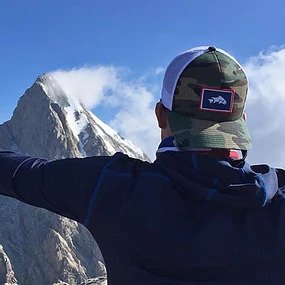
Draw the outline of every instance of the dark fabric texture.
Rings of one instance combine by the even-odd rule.
[[[197,155],[190,152],[170,152],[160,153],[154,163],[143,162],[119,153],[111,157],[93,157],[82,159],[68,159],[51,162],[41,159],[35,159],[8,152],[0,152],[0,193],[33,205],[47,209],[85,224],[100,246],[107,268],[109,285],[140,285],[151,284],[155,285],[214,284],[285,284],[285,240],[284,211],[285,171],[264,165],[251,166],[244,162]]]

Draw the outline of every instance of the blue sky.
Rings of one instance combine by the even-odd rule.
[[[19,98],[40,74],[60,69],[68,70],[75,67],[104,65],[128,69],[128,80],[137,79],[145,76],[149,71],[164,68],[174,56],[178,53],[194,46],[207,44],[216,45],[228,51],[244,63],[261,52],[271,50],[273,46],[279,49],[284,46],[285,6],[283,1],[274,0],[270,1],[239,1],[207,0],[191,1],[149,0],[139,1],[123,0],[119,1],[111,0],[107,1],[99,0],[37,0],[0,0],[0,52],[1,56],[0,65],[0,123],[10,118]],[[94,110],[104,121],[112,120],[111,113],[105,105]],[[160,87],[162,74],[155,76],[149,76],[145,79],[150,87],[151,84]],[[155,88],[154,93],[155,100],[159,97],[159,88]]]
[[[279,46],[284,43],[285,5],[283,1],[225,1],[221,0],[177,1],[164,0],[154,1],[149,0],[141,1],[66,0],[41,0],[37,1],[31,0],[0,0],[0,81],[1,85],[0,104],[0,123],[10,117],[20,95],[31,85],[38,75],[60,68],[65,69],[86,65],[111,64],[118,66],[128,67],[134,75],[141,74],[150,68],[165,66],[174,55],[193,46],[210,43],[221,47],[229,51],[242,61],[273,45]]]

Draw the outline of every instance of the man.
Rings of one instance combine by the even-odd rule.
[[[283,222],[285,213],[284,195],[285,185],[285,170],[271,168],[266,165],[250,166],[245,162],[246,153],[252,147],[243,114],[247,91],[247,81],[245,73],[237,61],[223,50],[212,47],[200,47],[191,49],[177,56],[169,65],[165,73],[161,100],[155,108],[162,140],[157,152],[157,158],[153,163],[143,162],[119,153],[110,157],[92,157],[81,159],[68,159],[49,162],[43,159],[32,158],[5,151],[0,153],[0,193],[52,211],[78,221],[86,226],[99,244],[107,267],[109,285],[148,284],[178,285],[191,284],[285,284],[285,227]]]

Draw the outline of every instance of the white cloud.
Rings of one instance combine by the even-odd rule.
[[[154,112],[154,97],[153,93],[143,86],[127,86],[123,83],[120,87],[120,94],[119,111],[114,116],[110,123],[110,125],[116,129],[126,137],[140,147],[147,153],[149,157],[154,158],[155,151],[159,142],[159,130],[156,124]]]
[[[140,77],[135,80],[127,81],[124,75],[128,74],[128,70],[111,66],[95,66],[91,67],[85,67],[68,71],[60,70],[51,73],[68,96],[78,99],[89,109],[95,108],[95,115],[97,110],[101,107],[108,108],[113,111],[113,115],[107,123],[116,130],[124,137],[131,141],[139,147],[152,159],[154,159],[156,149],[159,142],[159,130],[156,124],[154,112],[154,108],[156,101],[158,86],[146,82],[154,81],[152,80],[147,80],[151,77],[156,76],[156,71],[148,71]]]
[[[118,83],[119,79],[120,69],[110,66],[94,66],[92,67],[84,67],[77,69],[67,70],[58,70],[51,73],[68,96],[78,99],[89,109],[93,108],[100,104],[108,91],[114,89]]]
[[[284,149],[285,143],[285,79],[285,49],[281,49],[277,50],[271,50],[265,53],[261,53],[253,58],[250,58],[244,66],[248,75],[250,85],[247,107],[248,119],[248,123],[251,133],[253,141],[253,148],[249,153],[249,160],[256,163],[267,163],[273,166],[280,166],[285,167],[285,153]]]
[[[165,70],[166,69],[162,67],[158,67],[157,69],[156,67],[155,74],[158,75],[163,74]]]

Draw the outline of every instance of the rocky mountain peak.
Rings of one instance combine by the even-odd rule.
[[[104,123],[84,106],[77,98],[66,94],[51,74],[45,74],[38,77],[34,84],[30,87],[20,99],[11,119],[2,126],[2,132],[7,132],[2,136],[10,139],[2,139],[2,145],[28,154],[32,156],[43,156],[49,159],[71,157],[82,157],[96,155],[111,155],[118,151],[124,152],[132,157],[148,160],[147,156],[138,148],[129,141],[122,138],[119,134]],[[13,142],[13,146],[8,142]]]
[[[77,105],[78,108],[83,105],[76,97],[71,94],[67,95],[60,85],[57,81],[52,74],[43,74],[39,76],[31,88],[36,88],[34,85],[39,86],[44,92],[47,97],[53,102],[58,104],[61,108],[65,108],[70,106],[70,104]]]
[[[21,284],[25,285],[54,284],[82,285],[87,284],[106,284],[106,274],[103,264],[103,259],[96,243],[90,233],[81,225],[76,222],[41,209],[26,205],[13,199],[0,196],[0,221],[1,225],[0,238],[0,281],[4,284]],[[11,119],[0,126],[0,149],[10,150],[36,157],[46,158],[50,160],[71,157],[81,157],[99,155],[111,155],[118,151],[124,152],[130,156],[145,160],[149,160],[146,155],[129,141],[124,139],[115,131],[89,111],[71,94],[66,94],[52,76],[47,73],[38,78],[20,99]]]

